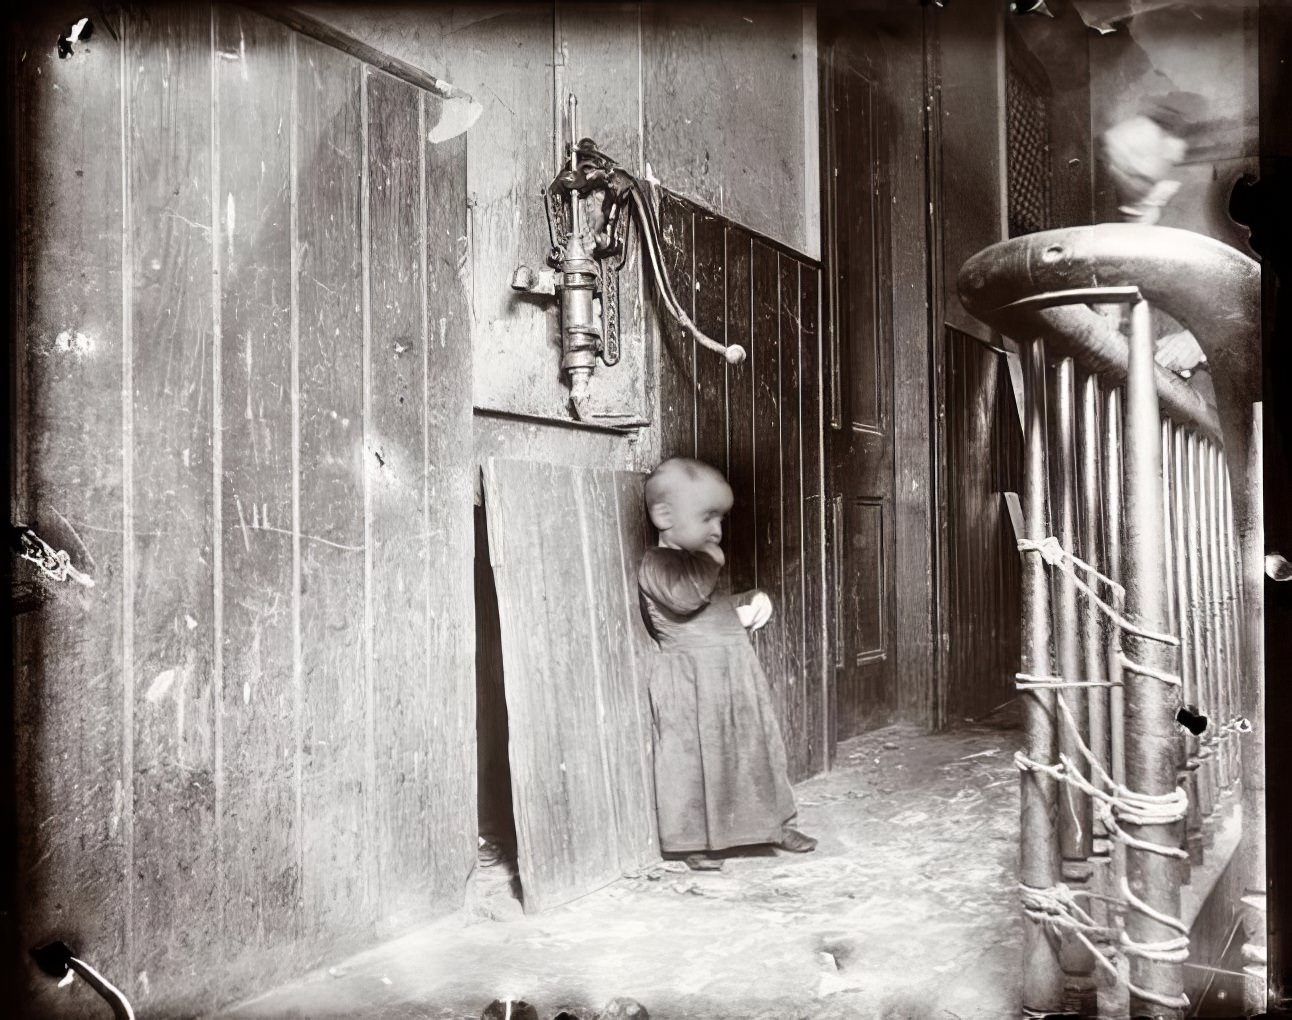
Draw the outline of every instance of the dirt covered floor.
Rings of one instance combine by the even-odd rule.
[[[839,745],[836,769],[796,787],[802,830],[819,837],[820,847],[809,855],[733,856],[720,873],[692,873],[674,862],[629,878],[559,909],[526,918],[511,893],[505,866],[481,869],[469,909],[301,979],[224,1015],[231,1017],[477,1018],[495,998],[524,999],[546,1020],[563,1010],[589,1020],[614,997],[632,997],[656,1020],[792,1020],[796,1018],[999,1018],[1017,1013],[1021,925],[1015,897],[1019,777],[1010,759],[1020,737],[1002,722],[930,737],[904,725],[881,729]]]

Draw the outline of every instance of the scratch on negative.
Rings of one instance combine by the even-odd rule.
[[[514,118],[515,115],[515,111],[488,83],[484,83],[484,87],[510,112]]]
[[[346,551],[363,551],[367,546],[361,545],[356,546],[337,543],[323,538],[302,533],[300,536],[302,540],[316,542]],[[291,536],[294,531],[261,524],[251,530],[269,531]]]
[[[240,499],[235,493],[235,502],[244,542],[245,549],[249,552],[250,548],[248,530]]]
[[[176,212],[169,212],[168,215],[172,218],[177,219],[195,228],[203,231],[209,234],[211,229],[210,226],[201,224],[191,220]]]
[[[70,521],[55,508],[51,505],[50,509],[67,527],[72,534],[76,539],[87,562],[91,569],[97,570],[97,566],[86,544]]]
[[[111,528],[94,525],[83,522],[74,522],[68,521],[69,526],[74,525],[82,529],[109,534],[125,534],[122,528]],[[132,533],[136,537],[157,537],[161,535],[161,532],[153,531],[139,531],[137,530]]]

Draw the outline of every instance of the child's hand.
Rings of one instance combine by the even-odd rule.
[[[766,624],[772,615],[772,605],[769,597],[764,592],[759,592],[751,600],[749,604],[737,607],[737,613],[743,626],[752,631],[756,631]]]

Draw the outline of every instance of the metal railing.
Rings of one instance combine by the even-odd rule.
[[[1024,440],[1022,650],[1018,686],[1024,700],[1025,748],[1015,759],[1022,771],[1020,890],[1025,914],[1023,1015],[1097,1014],[1098,972],[1127,998],[1131,1016],[1182,1017],[1187,1011],[1188,928],[1181,919],[1181,890],[1241,781],[1247,890],[1264,892],[1261,715],[1259,465],[1252,403],[1259,399],[1259,267],[1228,245],[1186,231],[1131,224],[1108,224],[1025,235],[987,248],[966,262],[959,277],[960,296],[972,315],[1020,343],[1024,388]],[[1207,355],[1217,399],[1214,409],[1190,386],[1155,363],[1151,305],[1162,309],[1192,332]],[[1264,921],[1251,922],[1246,959],[1263,961]],[[1252,965],[1247,996],[1263,1003],[1263,970]]]

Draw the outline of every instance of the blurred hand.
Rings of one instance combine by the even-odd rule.
[[[1183,140],[1165,132],[1157,123],[1145,116],[1135,116],[1116,124],[1105,132],[1101,140],[1102,155],[1120,204],[1131,207],[1146,203],[1150,208],[1163,204],[1174,192],[1175,188],[1155,191],[1171,171],[1185,156],[1187,147]]]

